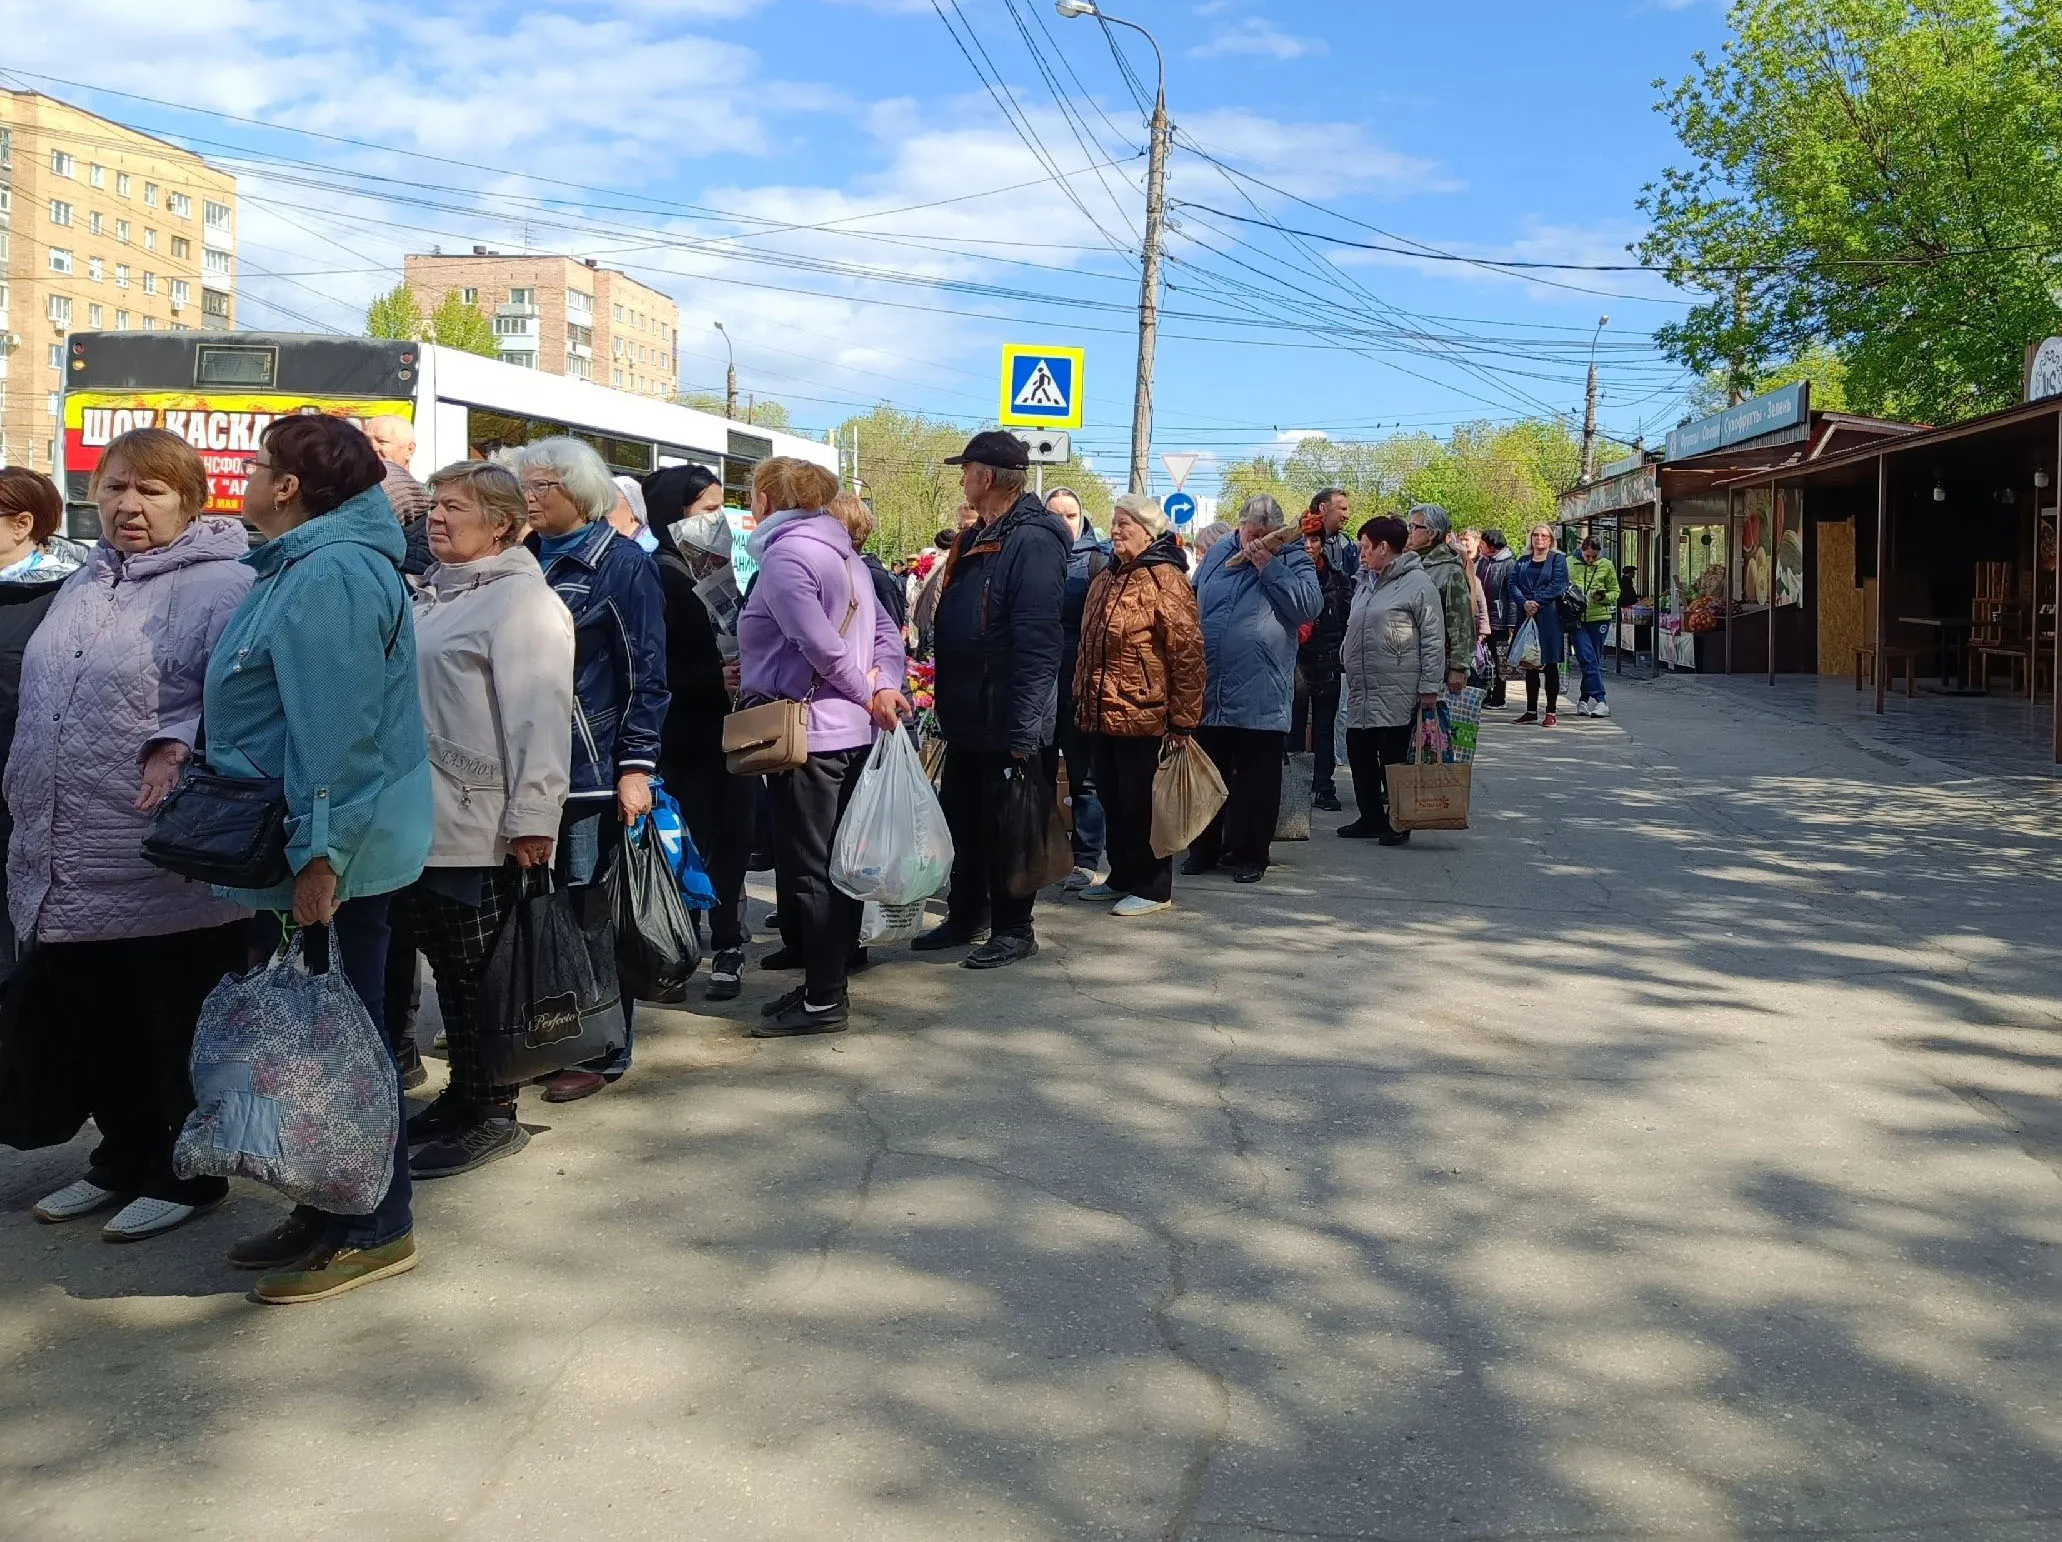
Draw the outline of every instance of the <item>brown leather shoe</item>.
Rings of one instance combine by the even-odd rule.
[[[573,1068],[558,1073],[547,1080],[544,1085],[543,1100],[549,1103],[566,1103],[582,1099],[601,1091],[608,1083],[600,1073],[578,1068]]]

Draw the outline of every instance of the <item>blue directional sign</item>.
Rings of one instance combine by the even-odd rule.
[[[1003,348],[999,423],[1006,427],[1081,428],[1083,420],[1081,390],[1085,351],[1079,348],[1007,345]]]
[[[1196,502],[1193,496],[1181,491],[1176,491],[1163,500],[1163,511],[1171,521],[1179,525],[1187,524],[1194,518],[1196,511]]]

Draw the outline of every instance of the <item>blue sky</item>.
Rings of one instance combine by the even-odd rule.
[[[594,254],[674,293],[683,305],[683,373],[692,388],[721,382],[720,318],[736,341],[742,386],[787,399],[799,423],[819,428],[876,399],[972,421],[991,414],[1003,341],[1075,343],[1088,348],[1088,448],[1116,471],[1128,438],[1144,126],[1095,22],[1060,19],[1045,0],[938,0],[1022,117],[1011,125],[929,0],[612,0],[520,7],[375,0],[340,11],[237,0],[76,0],[62,9],[6,0],[12,77],[203,148],[243,178],[245,324],[351,328],[407,250],[485,242]],[[1335,0],[1111,0],[1110,9],[1152,28],[1165,50],[1178,149],[1155,449],[1243,455],[1306,429],[1353,435],[1579,405],[1590,334],[1604,312],[1605,425],[1621,435],[1664,428],[1681,414],[1681,379],[1645,345],[1653,325],[1681,311],[1650,276],[1541,274],[1609,298],[1472,267],[1281,235],[1266,224],[1385,244],[1361,223],[1461,256],[1558,262],[1625,262],[1639,188],[1677,154],[1651,87],[1723,40],[1723,13],[1712,3],[1406,5]],[[1117,33],[1136,71],[1150,80],[1151,54],[1134,34]],[[1062,112],[1039,60],[1077,113]]]

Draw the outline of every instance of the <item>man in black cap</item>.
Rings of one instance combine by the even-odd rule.
[[[932,952],[989,939],[961,961],[966,968],[1002,968],[1038,952],[1032,924],[1033,897],[1011,895],[999,864],[998,809],[1008,776],[1034,776],[1050,792],[1056,781],[1055,733],[1063,646],[1061,610],[1072,538],[1064,522],[1027,491],[1028,456],[1024,444],[1009,432],[980,432],[947,464],[961,467],[961,486],[979,520],[959,533],[948,552],[934,623],[936,713],[947,750],[939,794],[955,846],[948,917],[942,925],[913,939],[912,949]]]

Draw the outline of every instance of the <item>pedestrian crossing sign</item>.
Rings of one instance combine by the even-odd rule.
[[[1034,427],[1077,430],[1083,426],[1081,394],[1085,349],[1005,344],[1002,357],[1000,425],[1007,427]]]

